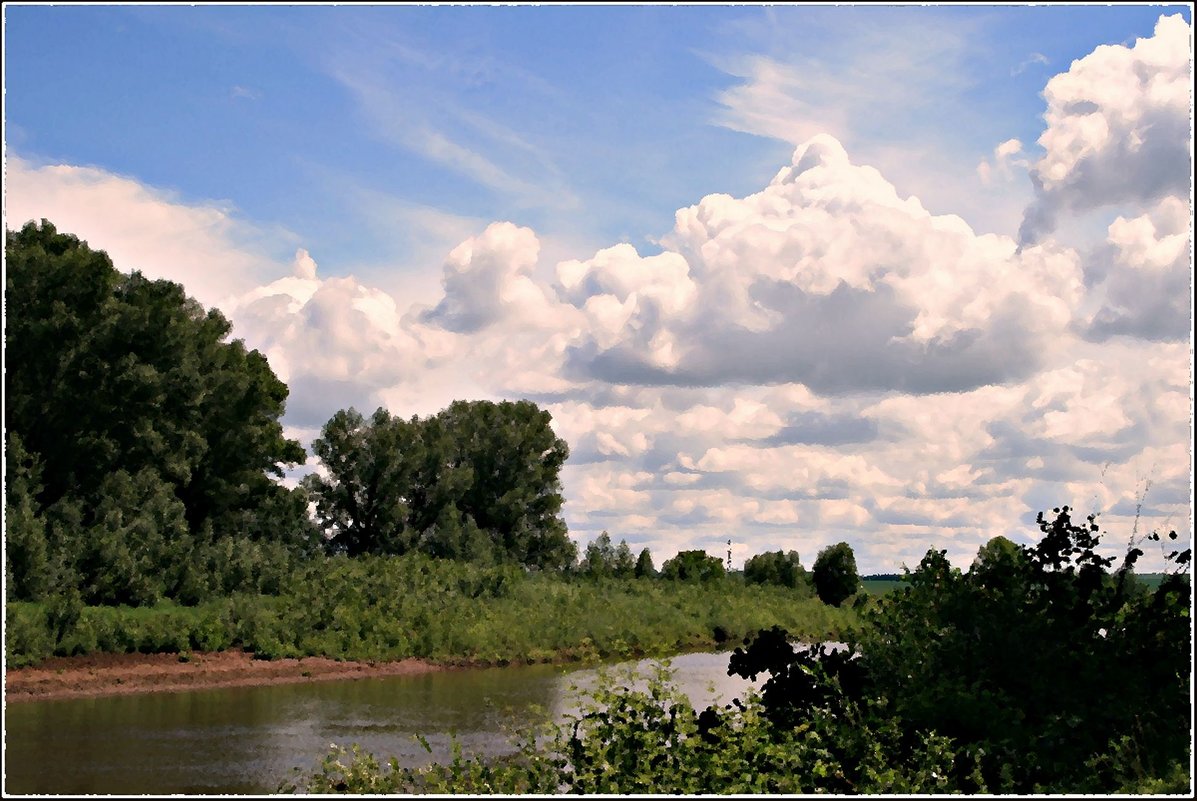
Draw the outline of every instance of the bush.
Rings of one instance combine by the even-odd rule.
[[[662,566],[660,574],[662,578],[681,581],[708,581],[721,578],[726,574],[723,561],[700,550],[689,550],[680,552],[673,558],[665,562]]]
[[[839,606],[860,589],[860,582],[852,549],[847,543],[842,542],[819,551],[813,569],[813,582],[819,598],[828,605]]]

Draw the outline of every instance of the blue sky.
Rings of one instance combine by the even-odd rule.
[[[1190,6],[383,6],[6,6],[4,10],[6,225],[43,215],[111,253],[119,266],[169,277],[231,314],[237,335],[263,350],[293,387],[288,423],[305,442],[341,403],[427,414],[457,395],[534,397],[550,407],[576,453],[565,479],[570,530],[583,543],[601,529],[663,552],[739,538],[743,555],[800,541],[803,555],[840,538],[854,543],[865,565],[885,571],[937,544],[962,560],[991,534],[1025,532],[1036,503],[1062,504],[1084,484],[1118,483],[1095,493],[1100,506],[1123,509],[1151,482],[1162,521],[1188,529],[1189,470],[1174,443],[1188,420],[1171,406],[1148,422],[1126,407],[1155,377],[1135,371],[1155,358],[1182,378],[1190,362],[1177,329],[1147,331],[1151,309],[1170,308],[1190,262],[1154,266],[1147,282],[1126,271],[1163,257],[1142,242],[1142,230],[1164,242],[1180,190],[1130,157],[1079,146],[1087,103],[1162,154],[1192,148],[1175,101],[1105,99],[1101,75],[1139,60],[1174,81],[1182,55],[1135,49],[1170,14],[1191,26]],[[978,288],[1003,282],[1030,293],[1076,279],[1076,291],[1029,323],[1012,312],[1019,299],[931,298],[975,260]],[[989,411],[932,448],[945,462],[926,476],[895,454],[919,449],[919,404]],[[805,151],[825,170],[819,187],[762,192]],[[967,224],[941,252],[916,232],[926,216]],[[751,466],[772,459],[780,472],[809,470],[820,490],[764,480]],[[1117,443],[1073,420],[1081,409],[1100,410],[1120,427]],[[897,213],[913,216],[854,248],[848,239]],[[1046,464],[1020,476],[1010,455],[1023,449]],[[1047,81],[1072,72],[1062,91],[1050,121]],[[1117,398],[1087,364],[1113,367]],[[947,494],[954,468],[974,478]],[[1114,298],[1128,285],[1159,297]],[[835,327],[855,314],[863,322],[849,335]],[[1089,390],[1064,398],[1068,376]],[[858,265],[879,237],[893,240]],[[978,425],[991,441],[964,442]],[[994,520],[969,520],[969,506]]]

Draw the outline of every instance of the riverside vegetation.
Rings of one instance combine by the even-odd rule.
[[[897,793],[1191,793],[1190,584],[1185,573],[1191,552],[1173,549],[1164,556],[1176,568],[1153,589],[1134,581],[1131,571],[1142,550],[1132,546],[1119,569],[1095,553],[1099,528],[1093,516],[1078,526],[1065,506],[1049,521],[1040,516],[1041,540],[1032,548],[998,537],[983,547],[967,573],[951,566],[941,551],[930,551],[906,581],[868,610],[847,651],[791,646],[792,633],[775,626],[749,638],[729,658],[728,674],[769,676],[761,691],[698,712],[670,682],[667,668],[650,675],[647,689],[631,689],[634,674],[614,674],[582,700],[579,713],[515,737],[516,755],[498,760],[464,756],[458,748],[452,761],[413,769],[354,748],[334,748],[315,771],[284,790],[372,793]],[[1172,540],[1153,533],[1149,539],[1166,545]]]
[[[823,551],[808,574],[793,552],[756,555],[734,576],[704,551],[684,551],[660,566],[603,533],[580,556],[565,529],[558,475],[569,447],[551,432],[549,414],[529,402],[458,402],[425,419],[343,410],[327,421],[313,447],[327,471],[289,489],[278,480],[307,456],[280,426],[288,391],[259,352],[245,349],[219,311],[204,309],[174,283],[118,273],[105,254],[41,221],[6,234],[5,636],[8,665],[32,664],[51,654],[247,649],[264,658],[310,654],[355,659],[423,657],[446,662],[496,663],[661,654],[742,641],[729,658],[729,673],[769,676],[762,689],[723,707],[694,710],[662,672],[637,691],[618,675],[591,696],[577,717],[524,734],[515,756],[495,761],[458,755],[451,763],[412,770],[355,750],[333,753],[294,789],[361,792],[1181,792],[1189,787],[1190,619],[1189,550],[1164,551],[1173,569],[1153,588],[1134,580],[1135,543],[1118,569],[1097,553],[1096,518],[1075,525],[1066,506],[1040,522],[1040,541],[1030,548],[996,538],[964,573],[935,550],[883,596],[862,592],[851,549],[843,542]],[[849,651],[794,650],[793,641],[847,640]],[[1152,534],[1152,540],[1169,547],[1176,534]]]
[[[550,415],[530,402],[457,402],[426,419],[338,410],[312,445],[327,471],[290,490],[277,480],[307,455],[279,424],[289,392],[262,355],[229,338],[231,326],[219,311],[204,309],[177,284],[118,272],[107,256],[43,220],[6,234],[6,653],[9,665],[32,664],[52,654],[246,649],[261,657],[317,655],[348,659],[425,659],[488,663],[659,654],[728,642],[764,625],[782,624],[813,638],[843,637],[857,618],[853,609],[828,607],[816,600],[807,575],[727,577],[721,561],[700,551],[683,552],[657,569],[647,548],[634,558],[624,541],[615,546],[605,531],[579,556],[562,520],[559,472],[570,449],[550,428]]]

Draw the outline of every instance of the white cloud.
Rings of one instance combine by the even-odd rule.
[[[697,205],[678,211],[675,230],[662,240],[670,268],[645,262],[636,274],[668,287],[664,294],[690,303],[637,305],[633,310],[606,274],[568,263],[559,277],[572,303],[591,309],[593,317],[607,323],[602,336],[586,336],[570,351],[574,369],[595,378],[623,383],[701,385],[802,382],[821,393],[873,389],[933,392],[1006,382],[1029,374],[1046,354],[1054,335],[1065,330],[1082,291],[1080,263],[1072,251],[1046,247],[1019,253],[1010,238],[975,234],[959,217],[930,215],[915,198],[904,198],[873,168],[854,165],[835,138],[822,134],[797,148],[791,161],[764,190],[744,198],[710,194]],[[581,303],[582,286],[590,295]]]
[[[229,204],[187,203],[173,194],[97,168],[57,164],[36,165],[10,152],[6,156],[5,194],[6,227],[14,230],[30,220],[49,219],[60,231],[71,233],[98,249],[105,250],[121,271],[139,270],[150,278],[163,278],[183,283],[190,294],[207,305],[217,305],[286,271],[285,266],[271,254],[284,241],[293,240],[291,235],[263,231],[241,220]]]
[[[1186,200],[1167,196],[1143,215],[1132,218],[1118,217],[1108,228],[1107,242],[1092,253],[1086,267],[1087,278],[1093,285],[1090,291],[1090,305],[1097,307],[1082,327],[1086,337],[1099,340],[1121,335],[1156,340],[1185,340],[1192,329],[1192,253],[1191,210]]]
[[[1035,513],[1065,503],[1102,510],[1114,552],[1132,530],[1170,525],[1188,537],[1191,358],[1180,322],[1190,325],[1191,221],[1186,200],[1127,190],[1147,185],[1142,160],[1062,136],[1084,108],[1074,103],[1100,89],[1098,66],[1144,64],[1122,94],[1092,100],[1123,134],[1125,119],[1160,120],[1173,113],[1176,65],[1175,23],[1164,20],[1151,44],[1098,50],[1050,85],[1046,154],[1033,168],[1047,177],[1059,160],[1068,174],[1044,182],[1041,201],[1074,205],[1075,176],[1089,176],[1090,204],[1138,199],[1143,207],[1118,216],[1085,251],[977,232],[956,215],[934,214],[876,169],[853,161],[839,140],[822,133],[803,140],[767,185],[742,197],[714,193],[681,210],[657,255],[620,245],[549,260],[537,232],[508,222],[481,224],[429,213],[430,240],[455,239],[441,254],[440,290],[425,304],[369,275],[326,275],[293,237],[277,236],[266,257],[255,248],[265,237],[224,207],[189,204],[129,179],[78,166],[38,168],[9,155],[9,219],[44,216],[112,253],[118,267],[178,280],[207,304],[219,302],[249,346],[261,348],[291,388],[287,429],[308,443],[337,408],[385,405],[396,415],[431,414],[458,398],[531,398],[545,407],[573,452],[562,475],[570,531],[583,544],[601,530],[653,551],[657,565],[687,547],[722,555],[732,537],[737,561],[759,551],[797,548],[809,564],[819,549],[841,540],[852,543],[863,571],[892,570],[936,546],[963,564],[994,534],[1033,541]],[[1026,154],[1021,140],[1007,139],[982,163],[991,182],[1007,176]],[[756,91],[793,89],[793,75],[759,61]],[[744,98],[742,121],[770,109]],[[1139,132],[1147,148],[1156,129]]]
[[[1072,64],[1069,70],[1050,79],[1045,90],[1047,128],[1038,140],[1045,152],[1030,172],[1037,191],[1036,201],[1026,210],[1019,237],[1023,245],[1038,241],[1053,231],[1061,213],[1084,211],[1118,203],[1151,203],[1170,195],[1188,196],[1192,171],[1192,58],[1191,27],[1180,14],[1160,17],[1152,37],[1137,39],[1133,46],[1105,45]]]

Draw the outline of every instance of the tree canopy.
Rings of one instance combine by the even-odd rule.
[[[812,577],[818,597],[826,604],[838,606],[860,589],[860,583],[853,551],[847,543],[841,542],[826,548],[819,552],[813,567]]]
[[[252,538],[303,540],[310,535],[303,499],[275,482],[287,466],[305,461],[300,443],[284,438],[280,420],[288,392],[261,354],[230,338],[231,325],[218,310],[206,310],[176,283],[117,272],[108,256],[43,220],[6,233],[6,362],[5,383],[7,467],[21,479],[10,484],[5,505],[18,512],[11,533],[16,562],[49,560],[53,567],[22,571],[18,592],[29,593],[68,578],[52,579],[46,571],[73,572],[90,600],[146,601],[171,590],[169,574],[191,558],[191,547],[231,533]]]
[[[798,552],[793,550],[784,553],[779,551],[761,553],[746,560],[744,571],[745,582],[752,584],[773,584],[794,588],[804,584],[807,579],[806,571],[801,565]]]
[[[568,455],[568,446],[550,429],[551,416],[529,401],[457,401],[434,416],[405,420],[379,408],[368,421],[354,409],[339,411],[326,424],[312,447],[327,469],[327,476],[312,474],[303,481],[316,504],[317,516],[333,547],[351,554],[400,554],[416,550],[443,557],[476,560],[512,560],[528,566],[559,569],[572,564],[577,554],[562,518],[559,471]]]
[[[723,561],[717,557],[711,556],[702,550],[688,550],[679,552],[676,556],[663,563],[660,573],[661,578],[685,581],[705,581],[720,578],[726,574]]]

